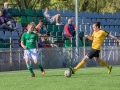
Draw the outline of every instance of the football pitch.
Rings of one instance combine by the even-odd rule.
[[[42,75],[40,71],[38,70],[34,70],[36,77],[30,78],[29,75],[30,75],[28,71],[29,70],[14,71],[0,72],[0,90],[120,90],[120,67],[118,66],[113,66],[113,68],[111,74],[109,74],[107,73],[107,69],[105,67],[101,67],[83,68],[79,69],[76,73],[69,78],[65,77],[64,75],[64,71],[68,69],[67,68],[53,69],[45,69],[45,75]]]

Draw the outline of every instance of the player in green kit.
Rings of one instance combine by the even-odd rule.
[[[32,67],[30,63],[30,59],[34,59],[33,60],[36,65],[38,65],[38,66],[40,69],[43,75],[45,74],[43,67],[39,64],[41,63],[38,63],[38,58],[39,54],[37,53],[39,53],[38,46],[38,38],[37,33],[36,35],[33,31],[35,27],[34,23],[29,23],[27,27],[28,31],[23,34],[21,38],[21,45],[24,49],[24,56],[26,63],[27,67],[31,74],[30,77],[35,77],[35,75],[33,71]]]

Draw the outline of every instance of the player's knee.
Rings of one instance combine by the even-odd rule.
[[[83,59],[85,62],[90,58],[86,55]]]
[[[34,60],[34,63],[37,64],[39,62],[36,60]]]
[[[36,64],[37,64],[37,62],[33,62]]]
[[[58,17],[60,17],[60,14],[55,15]]]
[[[27,64],[30,62],[28,58],[25,58],[26,65]]]
[[[58,17],[60,17],[60,14],[58,14]]]

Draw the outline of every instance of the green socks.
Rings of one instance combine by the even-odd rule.
[[[30,64],[27,64],[27,67],[30,73],[33,74],[34,74],[32,67]]]
[[[39,69],[42,71],[43,71],[43,67],[39,64],[38,65]]]
[[[27,67],[30,73],[33,74],[34,74],[31,64],[27,64]],[[39,69],[42,71],[43,71],[43,67],[39,64],[38,65]]]

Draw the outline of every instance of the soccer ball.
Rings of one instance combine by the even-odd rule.
[[[65,77],[71,77],[72,73],[70,70],[66,70],[64,73]]]

